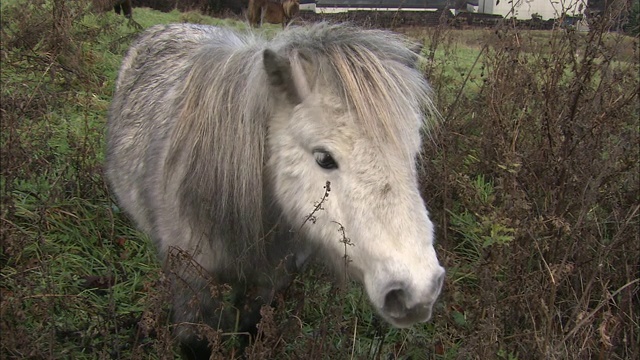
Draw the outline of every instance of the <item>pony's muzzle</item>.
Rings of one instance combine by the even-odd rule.
[[[416,323],[428,321],[431,317],[433,306],[441,290],[445,276],[444,269],[443,269],[432,279],[426,295],[422,296],[416,296],[409,286],[403,283],[395,283],[389,286],[385,296],[382,311],[392,325],[402,328],[411,326]]]

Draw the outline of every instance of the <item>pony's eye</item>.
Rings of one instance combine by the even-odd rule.
[[[314,156],[317,164],[321,167],[325,169],[334,169],[338,168],[338,165],[333,158],[329,152],[325,150],[314,150]]]

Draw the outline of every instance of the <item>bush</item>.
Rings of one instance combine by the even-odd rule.
[[[640,0],[631,0],[631,5],[629,11],[629,13],[626,24],[624,26],[624,31],[628,34],[632,36],[636,36],[640,35]]]
[[[451,277],[444,292],[448,318],[464,318],[464,327],[450,333],[449,345],[474,358],[569,359],[600,357],[614,359],[636,358],[640,352],[638,325],[640,302],[640,216],[640,172],[637,39],[609,32],[619,14],[605,13],[587,34],[561,30],[546,34],[520,31],[507,27],[498,28],[482,50],[480,79],[468,78],[467,87],[481,81],[480,90],[462,92],[446,109],[444,124],[433,145],[425,193],[436,195],[429,208],[448,210],[437,214],[441,224],[441,247]],[[452,80],[435,76],[435,87],[450,86]]]

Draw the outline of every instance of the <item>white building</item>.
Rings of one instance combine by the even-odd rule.
[[[541,20],[557,19],[565,15],[575,17],[583,14],[586,9],[588,0],[468,0],[467,7],[468,11],[472,12],[496,15],[500,15],[506,18],[516,18],[522,20],[532,19],[532,15],[540,16]],[[460,2],[456,0],[300,0],[300,10],[312,11],[318,13],[330,13],[360,10],[379,11],[433,11],[448,8],[455,13],[453,5]]]
[[[337,13],[351,11],[361,11],[363,10],[370,11],[433,11],[445,8],[450,0],[300,0],[300,10],[304,10],[313,11],[317,13]]]
[[[522,20],[532,19],[532,15],[539,15],[542,20],[555,19],[560,18],[564,15],[575,17],[583,14],[587,7],[587,0],[477,0],[477,7],[474,0],[473,5],[469,4],[469,10],[475,12],[489,14],[500,15],[506,18],[516,18]]]

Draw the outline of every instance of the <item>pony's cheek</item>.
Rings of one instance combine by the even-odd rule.
[[[306,222],[315,223],[306,225],[311,225],[315,228],[323,227],[332,222],[342,218],[340,196],[342,185],[340,170],[326,170],[317,165],[312,155],[300,149],[296,151],[281,151],[277,159],[272,159],[270,164],[275,171],[271,182],[279,206],[294,229]]]
[[[314,195],[317,195],[319,200],[322,195],[324,182],[314,176],[313,167],[309,160],[302,151],[290,153],[282,152],[277,158],[270,161],[273,170],[274,169],[271,185],[281,206],[287,213],[294,214],[298,211],[304,211],[304,207],[309,207],[310,212],[312,209]]]

